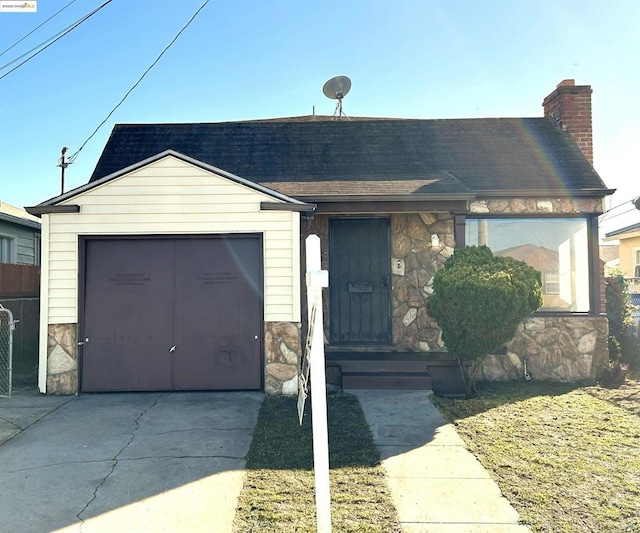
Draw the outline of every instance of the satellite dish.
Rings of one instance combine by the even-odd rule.
[[[339,100],[346,96],[350,90],[351,86],[351,80],[346,76],[337,76],[332,78],[325,83],[323,87],[323,92],[325,96],[331,99],[337,99]]]
[[[639,210],[640,210],[640,196],[633,200],[633,203],[636,209]]]
[[[341,120],[343,116],[349,120],[342,110],[342,99],[349,93],[351,86],[351,80],[346,76],[337,76],[328,80],[323,87],[323,93],[327,98],[338,100],[334,114],[333,120]]]

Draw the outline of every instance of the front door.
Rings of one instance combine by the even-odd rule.
[[[390,221],[386,218],[337,218],[330,221],[330,270],[330,335],[332,344],[374,344],[385,345],[391,343],[390,246]]]

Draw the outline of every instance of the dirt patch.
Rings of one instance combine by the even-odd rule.
[[[625,383],[618,388],[607,388],[599,386],[591,387],[586,389],[588,393],[600,399],[608,402],[626,410],[636,415],[640,416],[640,372],[635,372]]]

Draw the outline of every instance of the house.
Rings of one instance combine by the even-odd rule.
[[[40,219],[24,210],[0,200],[0,263],[7,264],[30,265],[40,265]]]
[[[635,287],[635,292],[640,292],[640,223],[636,223],[605,234],[604,242],[609,242],[615,240],[619,240],[619,262],[618,266],[625,276],[631,279],[632,288]]]
[[[620,263],[619,258],[619,244],[609,244],[603,245],[599,245],[599,255],[601,260],[604,264],[604,276],[607,277],[613,275],[619,268]]]
[[[455,367],[426,308],[433,276],[457,247],[482,243],[502,252],[530,250],[546,267],[547,305],[524,323],[503,355],[489,357],[482,372],[485,379],[520,378],[525,357],[533,379],[592,380],[607,366],[607,321],[602,312],[598,250],[598,216],[603,212],[603,198],[611,193],[592,167],[591,88],[566,79],[544,100],[544,117],[437,120],[375,119],[332,120],[318,116],[243,122],[182,124],[116,124],[88,183],[29,209],[43,220],[42,314],[39,383],[41,392],[70,394],[78,391],[259,389],[271,393],[293,393],[297,390],[299,361],[304,340],[303,239],[312,233],[320,236],[323,267],[330,272],[330,286],[324,295],[326,347],[329,375],[346,387],[445,387]]]

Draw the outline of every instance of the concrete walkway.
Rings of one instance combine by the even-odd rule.
[[[502,495],[498,487],[478,460],[470,453],[452,425],[447,423],[430,401],[425,391],[369,390],[348,390],[358,397],[382,457],[391,493],[404,530],[408,533],[524,533],[530,531],[528,527],[518,524],[519,515]]]
[[[19,392],[8,400],[0,397],[0,532],[40,533],[151,532],[231,532],[238,496],[242,488],[245,461],[263,394],[242,392],[113,394],[90,394],[72,397],[41,396],[33,392]]]

